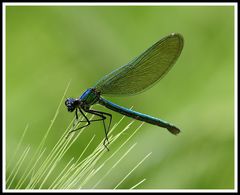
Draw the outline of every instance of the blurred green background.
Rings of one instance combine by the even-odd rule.
[[[173,32],[181,33],[184,37],[185,41],[183,52],[175,65],[167,75],[154,87],[139,95],[126,97],[107,97],[110,101],[126,107],[134,106],[135,110],[169,121],[179,127],[183,132],[176,137],[163,129],[146,123],[132,140],[130,144],[137,142],[137,146],[128,158],[109,176],[102,182],[99,188],[111,188],[122,178],[126,175],[129,167],[134,167],[148,152],[154,152],[138,169],[137,168],[119,188],[129,188],[142,179],[147,178],[138,188],[143,189],[232,189],[234,185],[234,10],[233,6],[143,6],[101,7],[77,6],[73,7],[29,6],[8,6],[6,10],[6,74],[7,164],[15,148],[27,123],[30,126],[23,144],[36,148],[46,132],[68,83],[71,79],[70,87],[67,92],[67,97],[78,97],[88,88],[94,85],[101,77],[122,65],[127,63],[161,38]],[[78,143],[67,155],[67,159],[78,155],[86,145],[94,133],[98,140],[92,144],[92,149],[104,136],[102,123],[95,123],[85,130]],[[68,113],[63,103],[48,139],[49,149],[53,146],[73,118],[73,113]],[[99,106],[94,107],[104,110],[113,114],[113,124],[119,121],[122,116]],[[120,130],[126,126],[131,120],[126,118],[121,125]],[[135,122],[133,128],[139,126],[140,122]],[[114,151],[116,145],[110,148],[110,153]],[[123,139],[129,138],[127,132]]]

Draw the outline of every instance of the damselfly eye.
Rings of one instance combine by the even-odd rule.
[[[65,104],[67,107],[68,103],[68,99],[65,100]]]
[[[76,102],[75,104],[76,100],[72,98],[67,98],[65,102],[65,106],[66,105],[69,112],[73,112],[74,111],[76,107]]]

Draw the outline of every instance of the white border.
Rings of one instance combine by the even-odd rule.
[[[3,3],[4,6],[27,6],[197,6],[201,5],[214,6],[237,6],[237,4],[235,3],[228,3],[230,2],[223,3],[221,2],[215,3],[212,2],[208,3],[166,3],[167,2],[159,3],[152,2],[148,3],[144,2],[140,3],[136,2],[125,3],[119,2],[111,2],[113,3],[105,2],[95,3],[83,2],[81,3],[77,2],[65,3],[66,2],[57,3],[48,2],[50,3],[40,3],[42,2],[30,3],[26,2],[22,3],[16,3],[18,2],[14,3]]]
[[[234,181],[235,183],[234,188],[236,191],[237,193],[238,181],[238,10],[237,3],[234,7],[234,68],[235,66],[234,71]]]
[[[5,189],[6,183],[6,169],[5,171],[6,165],[6,125],[6,76],[6,49],[6,33],[5,35],[6,25],[5,23],[6,19],[6,8],[3,4],[2,9],[2,49],[2,88],[3,92],[2,99],[3,110],[2,117],[3,124],[2,135],[2,160],[3,158],[2,163],[2,186],[3,192],[6,191],[6,187]]]
[[[116,2],[118,3],[87,3],[89,2],[81,3],[30,3],[2,3],[2,44],[2,52],[3,74],[2,72],[3,94],[2,100],[3,106],[3,132],[2,130],[3,138],[2,142],[3,154],[2,169],[3,173],[2,178],[2,186],[3,192],[185,192],[189,193],[196,192],[237,192],[238,176],[238,168],[237,164],[238,154],[238,134],[237,130],[238,126],[238,111],[237,107],[238,103],[238,81],[237,83],[238,77],[238,44],[238,14],[237,3],[182,3],[122,3]],[[5,133],[6,127],[6,49],[6,31],[6,6],[234,6],[234,68],[234,130],[234,170],[234,189],[223,189],[219,190],[211,189],[207,190],[187,189],[174,190],[172,189],[163,189],[133,190],[111,190],[107,189],[85,190],[6,190],[5,186],[6,186],[5,180],[6,176],[5,168],[6,166],[6,132]]]

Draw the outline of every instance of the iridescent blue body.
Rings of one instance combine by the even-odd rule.
[[[113,103],[105,99],[100,97],[98,103],[104,106],[109,109],[119,113],[137,120],[143,121],[150,124],[156,125],[161,127],[166,128],[172,133],[174,134],[178,134],[180,131],[178,128],[171,124],[160,119],[153,117],[149,115],[134,111],[123,107]]]
[[[183,37],[177,33],[173,33],[168,36],[158,41],[148,49],[127,64],[117,69],[99,80],[95,86],[86,90],[78,99],[71,98],[67,98],[65,104],[70,112],[76,111],[76,119],[78,119],[78,111],[82,114],[86,121],[79,121],[82,122],[87,122],[87,124],[77,129],[72,130],[70,133],[87,126],[92,122],[97,121],[102,121],[104,126],[105,135],[104,146],[107,148],[105,141],[108,141],[108,133],[111,123],[112,115],[108,113],[96,110],[92,110],[91,106],[97,103],[111,110],[132,118],[138,120],[151,124],[165,128],[170,132],[175,135],[179,133],[180,129],[169,123],[160,119],[141,113],[132,110],[115,104],[103,98],[102,95],[131,95],[139,93],[154,85],[158,81],[167,73],[174,64],[180,55],[183,47]],[[99,117],[98,119],[90,120],[87,118],[83,111]],[[110,120],[108,127],[106,127],[105,121],[108,116]]]
[[[143,121],[151,124],[155,125],[165,128],[167,128],[171,133],[176,134],[177,134],[181,131],[173,125],[160,119],[154,117],[126,108],[123,107],[113,103],[105,99],[100,96],[100,92],[97,92],[96,89],[92,88],[89,88],[81,95],[79,99],[73,100],[76,101],[81,102],[80,108],[81,107],[84,111],[89,110],[89,108],[93,105],[97,103],[109,109],[119,113],[137,120]]]

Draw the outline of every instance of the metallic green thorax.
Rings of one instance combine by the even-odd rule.
[[[80,99],[83,103],[84,104],[87,106],[90,106],[96,103],[99,99],[100,93],[95,90],[96,89],[90,88],[88,89],[84,92],[80,98]]]

